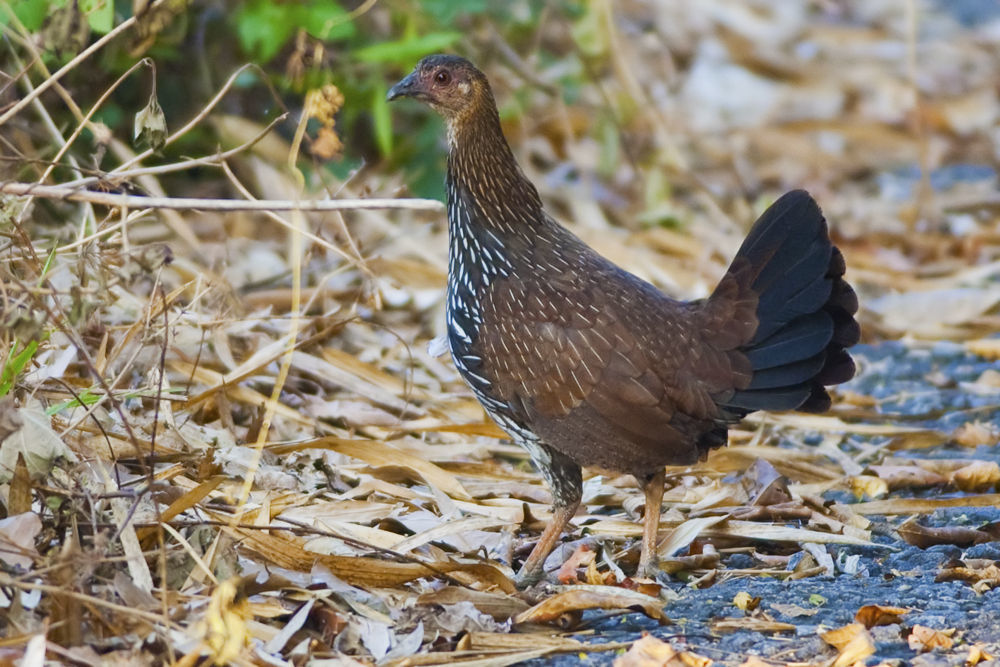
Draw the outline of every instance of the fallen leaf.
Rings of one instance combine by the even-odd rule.
[[[964,664],[968,667],[971,667],[985,661],[991,661],[995,659],[995,656],[987,652],[981,644],[977,643],[969,646],[969,653]]]
[[[316,598],[311,598],[294,613],[291,618],[282,624],[281,630],[268,641],[264,648],[269,653],[276,653],[282,650],[292,636],[305,624],[316,601]]]
[[[927,339],[961,338],[964,325],[985,314],[1000,302],[1000,286],[989,285],[984,287],[971,287],[889,293],[866,302],[866,308],[881,317],[883,326],[897,332]],[[927,313],[934,313],[935,317],[928,317]]]
[[[472,602],[459,602],[454,604],[438,605],[417,608],[417,618],[421,618],[428,633],[442,633],[449,636],[454,636],[470,632],[501,632],[507,629],[507,625],[504,621],[499,622],[493,617],[478,610]]]
[[[733,598],[733,605],[744,612],[753,611],[759,606],[761,600],[760,597],[754,597],[745,591],[741,591]]]
[[[849,478],[848,482],[852,492],[859,500],[866,496],[873,499],[881,498],[887,495],[889,490],[889,486],[885,480],[875,476],[869,475],[859,475]]]
[[[985,338],[966,341],[964,344],[967,350],[973,354],[977,355],[990,360],[1000,360],[1000,339],[996,338]]]
[[[36,399],[29,399],[24,406],[16,410],[16,416],[10,415],[6,418],[13,423],[20,422],[20,427],[0,443],[0,485],[9,482],[16,467],[18,454],[22,454],[29,473],[33,476],[42,476],[47,474],[60,458],[73,462],[78,460],[76,455],[52,428],[52,418],[47,415],[40,401]]]
[[[578,581],[577,572],[577,568],[586,567],[594,563],[597,554],[585,544],[577,547],[575,551],[564,562],[560,567],[557,573],[557,577],[561,584],[567,585]]]
[[[775,603],[768,605],[771,609],[785,616],[793,618],[800,616],[812,616],[816,614],[820,611],[818,608],[806,608],[796,604],[790,604]]]
[[[23,453],[18,452],[16,465],[8,487],[6,507],[7,512],[10,516],[31,511],[34,496],[33,489],[34,485],[24,459]],[[0,420],[2,420],[2,414],[0,414]]]
[[[329,569],[337,577],[353,585],[379,587],[391,587],[416,579],[460,572],[473,576],[482,583],[511,594],[516,590],[507,575],[494,565],[482,562],[461,563],[451,561],[427,562],[398,562],[384,558],[326,555],[310,552],[305,549],[306,540],[279,532],[271,534],[258,530],[228,529],[240,542],[240,547],[254,554],[262,561],[295,571],[308,572],[318,563]]]
[[[427,395],[418,388],[409,386],[398,377],[394,376],[343,351],[330,347],[323,347],[322,358],[300,351],[293,352],[292,365],[305,372],[322,377],[327,381],[340,385],[352,393],[368,399],[375,403],[404,414],[416,415],[424,413],[406,398],[422,398]]]
[[[470,603],[478,610],[493,617],[496,621],[504,621],[528,609],[530,605],[519,598],[501,593],[477,591],[472,589],[455,586],[446,586],[436,591],[423,594],[417,598],[417,605],[455,605],[461,603]]]
[[[989,494],[967,495],[948,498],[898,498],[853,504],[847,506],[857,514],[866,515],[876,515],[880,514],[891,515],[928,514],[941,509],[967,507],[994,507],[1000,505],[1000,494]]]
[[[724,520],[725,516],[701,517],[700,518],[688,519],[676,527],[657,549],[658,556],[662,559],[668,559],[682,549],[690,545],[702,532]]]
[[[615,659],[613,667],[707,667],[712,664],[712,660],[687,651],[679,653],[671,644],[643,632],[643,637],[636,641],[625,654]]]
[[[717,551],[713,550],[709,551],[707,549],[704,553],[688,556],[677,556],[666,559],[661,559],[658,565],[661,570],[670,574],[675,574],[682,571],[701,570],[712,569],[718,567],[721,557]]]
[[[9,395],[0,399],[0,445],[8,437],[19,430],[23,425],[23,420],[19,413],[13,398]]]
[[[922,652],[930,651],[937,648],[950,649],[954,643],[952,636],[955,632],[954,628],[943,630],[936,630],[926,626],[918,625],[914,625],[907,639],[908,644],[911,650]]]
[[[582,585],[560,593],[546,599],[514,617],[514,624],[535,623],[550,623],[569,613],[592,609],[635,609],[664,624],[670,623],[669,619],[663,614],[663,603],[656,599],[641,593],[618,587]]]
[[[410,469],[418,477],[430,485],[443,491],[454,498],[469,500],[471,497],[456,477],[431,462],[405,452],[382,441],[374,440],[351,439],[328,436],[289,445],[274,446],[269,449],[278,454],[283,454],[310,449],[328,449],[363,461],[374,466],[397,466]]]
[[[218,665],[228,664],[238,657],[250,639],[247,629],[247,621],[249,617],[249,608],[245,594],[241,590],[241,580],[237,577],[220,583],[213,591],[203,618],[198,624],[197,629],[204,643],[211,651],[214,663]]]
[[[161,602],[148,591],[142,589],[135,584],[131,577],[121,570],[115,574],[113,581],[114,589],[118,596],[131,608],[151,610],[156,609]]]
[[[944,486],[947,482],[947,478],[935,472],[916,465],[872,465],[867,468],[885,482],[890,490],[894,490],[902,488],[922,488],[930,486]]]
[[[958,427],[952,434],[952,438],[956,443],[967,447],[992,446],[1000,443],[1000,431],[995,424],[990,424],[979,421],[967,422]]]
[[[602,574],[598,569],[596,564],[596,560],[591,560],[587,567],[585,574],[585,583],[592,585],[616,585],[617,579],[615,573],[610,570]],[[659,592],[659,585],[656,583],[657,589],[656,593],[651,594],[654,598]],[[650,594],[649,592],[644,590],[639,591],[645,594]]]
[[[945,563],[935,579],[936,582],[959,580],[971,585],[976,592],[982,593],[1000,586],[1000,562],[980,559],[968,559],[964,561],[955,560]]]
[[[845,667],[864,660],[875,652],[875,647],[873,639],[863,624],[859,623],[855,623],[820,633],[821,638],[840,652],[834,663],[834,667]]]
[[[901,524],[897,530],[901,538],[909,544],[925,549],[938,544],[950,544],[962,547],[991,542],[997,539],[997,536],[985,531],[973,528],[958,526],[927,527],[919,524],[915,516]]]
[[[994,394],[1000,386],[1000,371],[993,368],[988,368],[982,372],[978,378],[972,383],[960,383],[961,387],[975,393],[990,394]]]
[[[902,615],[908,613],[909,609],[905,608],[877,605],[864,605],[856,613],[855,620],[869,629],[876,626],[889,625],[899,623]]]
[[[472,516],[449,522],[445,522],[432,528],[399,541],[390,547],[397,553],[407,553],[425,544],[436,541],[446,541],[445,538],[464,533],[507,525],[511,523],[490,517]]]
[[[26,570],[30,569],[38,554],[34,546],[36,538],[42,529],[42,522],[34,512],[25,512],[0,520],[0,561],[12,567],[18,567]]]
[[[801,500],[794,500],[789,502],[767,505],[757,505],[738,508],[732,511],[733,520],[750,521],[787,521],[808,520],[813,514],[813,510],[805,506]]]
[[[376,426],[386,428],[397,428],[401,422],[399,417],[365,401],[336,399],[330,400],[317,400],[306,401],[303,412],[316,419],[337,420],[356,428],[363,428],[369,426]]]
[[[585,649],[587,645],[574,638],[546,633],[529,633],[525,634],[506,632],[469,632],[468,648],[476,650],[521,651],[531,649],[539,649],[548,651],[557,650],[568,652],[575,652]]]
[[[764,506],[786,503],[792,500],[792,496],[788,488],[787,480],[777,470],[773,464],[762,458],[757,458],[745,472],[740,481],[753,505]]]
[[[952,474],[950,481],[961,490],[969,492],[978,492],[996,487],[1000,480],[1000,464],[994,461],[976,461],[957,470]]]
[[[770,524],[729,520],[722,525],[705,531],[705,536],[718,537],[739,537],[754,540],[805,543],[828,544],[849,544],[869,546],[882,546],[865,539],[848,534],[836,534],[796,527]]]

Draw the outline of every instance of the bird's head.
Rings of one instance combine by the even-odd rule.
[[[425,57],[418,63],[413,71],[390,89],[387,95],[389,101],[402,97],[411,97],[427,104],[440,114],[451,124],[459,122],[479,109],[484,102],[492,102],[492,93],[485,75],[467,60],[458,56],[438,54]]]

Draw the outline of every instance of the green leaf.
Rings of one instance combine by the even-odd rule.
[[[353,35],[356,27],[350,19],[350,14],[337,4],[330,2],[312,2],[305,5],[295,5],[296,22],[303,27],[312,36],[318,39],[325,40],[341,39]]]
[[[373,117],[374,131],[377,145],[383,155],[389,155],[392,151],[393,135],[391,118],[386,98],[387,90],[384,83],[379,83],[374,87],[371,112]]]
[[[102,395],[92,392],[88,387],[78,393],[78,398],[74,398],[49,406],[45,411],[47,415],[52,416],[68,408],[73,408],[92,405],[101,399]]]
[[[359,49],[354,54],[357,60],[373,63],[393,63],[409,65],[422,56],[445,49],[462,37],[461,33],[452,31],[431,33],[391,42],[384,42]]]
[[[4,364],[0,376],[0,397],[7,395],[13,387],[16,381],[37,350],[38,346],[38,341],[33,340],[28,343],[23,350],[17,353],[17,345],[16,340],[12,346],[10,354]]]
[[[235,15],[237,34],[244,51],[262,61],[268,61],[274,57],[299,27],[314,37],[323,40],[341,39],[353,35],[356,29],[349,13],[337,4],[325,1],[302,2],[293,0],[285,3],[275,3],[265,0],[253,0],[242,5]]]
[[[600,8],[599,3],[588,3],[586,12],[573,24],[570,31],[580,51],[586,56],[595,58],[604,56],[609,50],[608,28],[605,23],[603,12]]]
[[[237,34],[242,47],[248,54],[261,61],[269,61],[274,57],[291,34],[294,26],[288,13],[282,6],[268,2],[249,2],[236,12]]]
[[[38,280],[39,287],[41,287],[49,272],[55,260],[58,244],[52,246],[52,248],[49,253],[44,264]]]
[[[86,388],[78,393],[78,398],[73,398],[50,406],[44,411],[48,416],[52,416],[66,409],[92,405],[100,400],[105,395],[102,393],[95,393],[90,388]],[[139,390],[126,393],[118,397],[126,400],[144,397],[155,397],[161,394],[175,394],[179,395],[183,392],[183,388],[170,388],[160,392],[156,390]]]
[[[809,596],[809,601],[811,605],[817,606],[821,606],[828,602],[826,598],[819,594],[814,593]]]
[[[114,4],[112,0],[80,0],[79,5],[81,12],[86,15],[90,26],[93,31],[101,34],[105,34],[113,28],[114,14]]]
[[[14,14],[30,33],[40,29],[49,12],[50,4],[48,0],[19,0],[11,6],[6,2],[0,3],[4,6],[0,10],[0,25],[7,25],[11,19],[8,12],[12,10]]]
[[[436,23],[440,25],[449,25],[460,14],[464,16],[483,13],[488,7],[486,0],[466,0],[462,2],[455,2],[455,0],[423,0],[420,7],[434,18]]]

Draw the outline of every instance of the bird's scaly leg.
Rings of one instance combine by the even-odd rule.
[[[545,528],[528,557],[524,562],[516,578],[516,584],[520,589],[538,582],[544,574],[543,566],[546,559],[556,545],[563,531],[576,512],[580,504],[579,499],[568,506],[553,506],[554,516]]]
[[[664,491],[665,475],[665,470],[662,468],[643,484],[643,490],[645,495],[644,528],[639,566],[636,575],[640,577],[653,578],[658,573],[657,538]]]
[[[553,508],[553,518],[543,531],[536,544],[518,572],[515,583],[520,589],[538,582],[544,574],[543,566],[547,557],[556,546],[561,535],[579,507],[582,495],[582,472],[580,466],[564,455],[548,446],[538,441],[524,444],[548,483],[554,499]]]

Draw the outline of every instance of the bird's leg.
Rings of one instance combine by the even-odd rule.
[[[556,545],[563,531],[579,507],[582,495],[582,472],[580,466],[567,457],[545,445],[536,442],[526,446],[537,466],[549,484],[554,498],[553,509],[553,518],[545,528],[528,557],[524,562],[516,577],[515,583],[521,589],[538,582],[544,574],[544,562]]]
[[[524,562],[516,577],[515,583],[520,589],[538,582],[544,574],[543,566],[546,559],[556,545],[564,529],[579,507],[581,501],[577,500],[570,505],[553,507],[554,514],[552,519],[543,531],[528,557]]]
[[[658,572],[657,539],[664,491],[665,471],[662,466],[658,472],[647,479],[643,485],[643,490],[645,495],[644,528],[639,566],[637,572],[638,577],[654,578]]]

